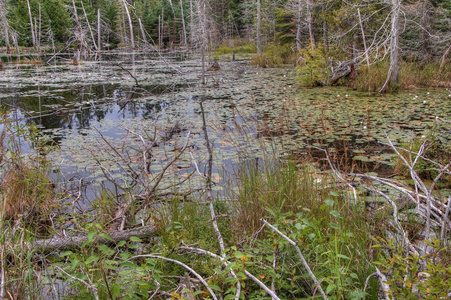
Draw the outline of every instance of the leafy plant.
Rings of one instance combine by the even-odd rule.
[[[310,45],[310,46],[303,48],[300,52],[299,66],[297,68],[299,81],[302,86],[313,87],[318,86],[322,86],[327,84],[329,76],[329,67],[327,63],[326,55],[324,51],[322,46],[318,45],[317,47],[314,47]]]

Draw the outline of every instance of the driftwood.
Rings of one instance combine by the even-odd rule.
[[[77,235],[64,237],[58,236],[54,236],[48,239],[38,240],[28,245],[32,249],[43,252],[48,252],[58,250],[63,250],[72,249],[80,246],[89,240],[86,234],[81,234]],[[112,239],[107,239],[102,237],[98,237],[93,240],[97,243],[104,244],[128,240],[132,237],[137,237],[142,238],[151,237],[156,235],[157,229],[153,226],[146,226],[137,228],[120,231],[115,231],[108,234]]]
[[[353,61],[344,61],[346,62],[341,62],[338,66],[332,69],[329,78],[330,85],[334,85],[342,78],[346,76],[351,73],[351,66],[353,65]]]

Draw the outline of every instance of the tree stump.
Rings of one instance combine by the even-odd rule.
[[[219,65],[218,61],[214,61],[210,67],[209,66],[208,71],[217,71],[221,69]]]

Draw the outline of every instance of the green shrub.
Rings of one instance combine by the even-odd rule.
[[[327,63],[326,55],[321,44],[316,47],[310,46],[302,49],[300,52],[299,66],[297,68],[298,77],[300,85],[308,87],[322,86],[327,85],[329,77],[329,67]]]

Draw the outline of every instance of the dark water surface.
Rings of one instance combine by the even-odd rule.
[[[451,119],[451,96],[445,89],[421,90],[391,95],[376,95],[359,93],[339,88],[296,89],[296,71],[291,68],[261,69],[250,66],[244,61],[220,62],[221,70],[207,72],[207,85],[201,85],[201,65],[198,57],[182,56],[167,52],[164,56],[142,53],[115,53],[102,56],[100,60],[86,61],[77,66],[70,65],[70,57],[61,55],[42,65],[26,65],[7,63],[0,73],[0,105],[9,111],[9,117],[19,123],[35,125],[59,146],[47,156],[66,177],[77,176],[93,179],[105,176],[105,169],[122,184],[130,184],[130,173],[125,166],[126,162],[138,170],[148,161],[143,158],[144,149],[150,150],[148,165],[149,178],[158,173],[178,152],[189,132],[187,149],[168,176],[168,181],[186,177],[195,170],[193,157],[203,173],[208,156],[203,133],[199,101],[203,101],[209,126],[208,131],[214,150],[214,166],[213,179],[218,183],[214,188],[220,191],[224,171],[231,173],[241,159],[252,157],[263,157],[265,153],[294,156],[316,159],[324,156],[321,151],[313,150],[305,145],[328,148],[337,165],[346,171],[377,172],[384,175],[391,172],[393,163],[391,151],[379,142],[386,142],[386,133],[398,145],[415,137],[436,133],[442,142],[449,145],[451,136],[446,121]],[[204,178],[197,173],[187,179],[188,189],[203,184]],[[45,63],[50,57],[40,57]]]

